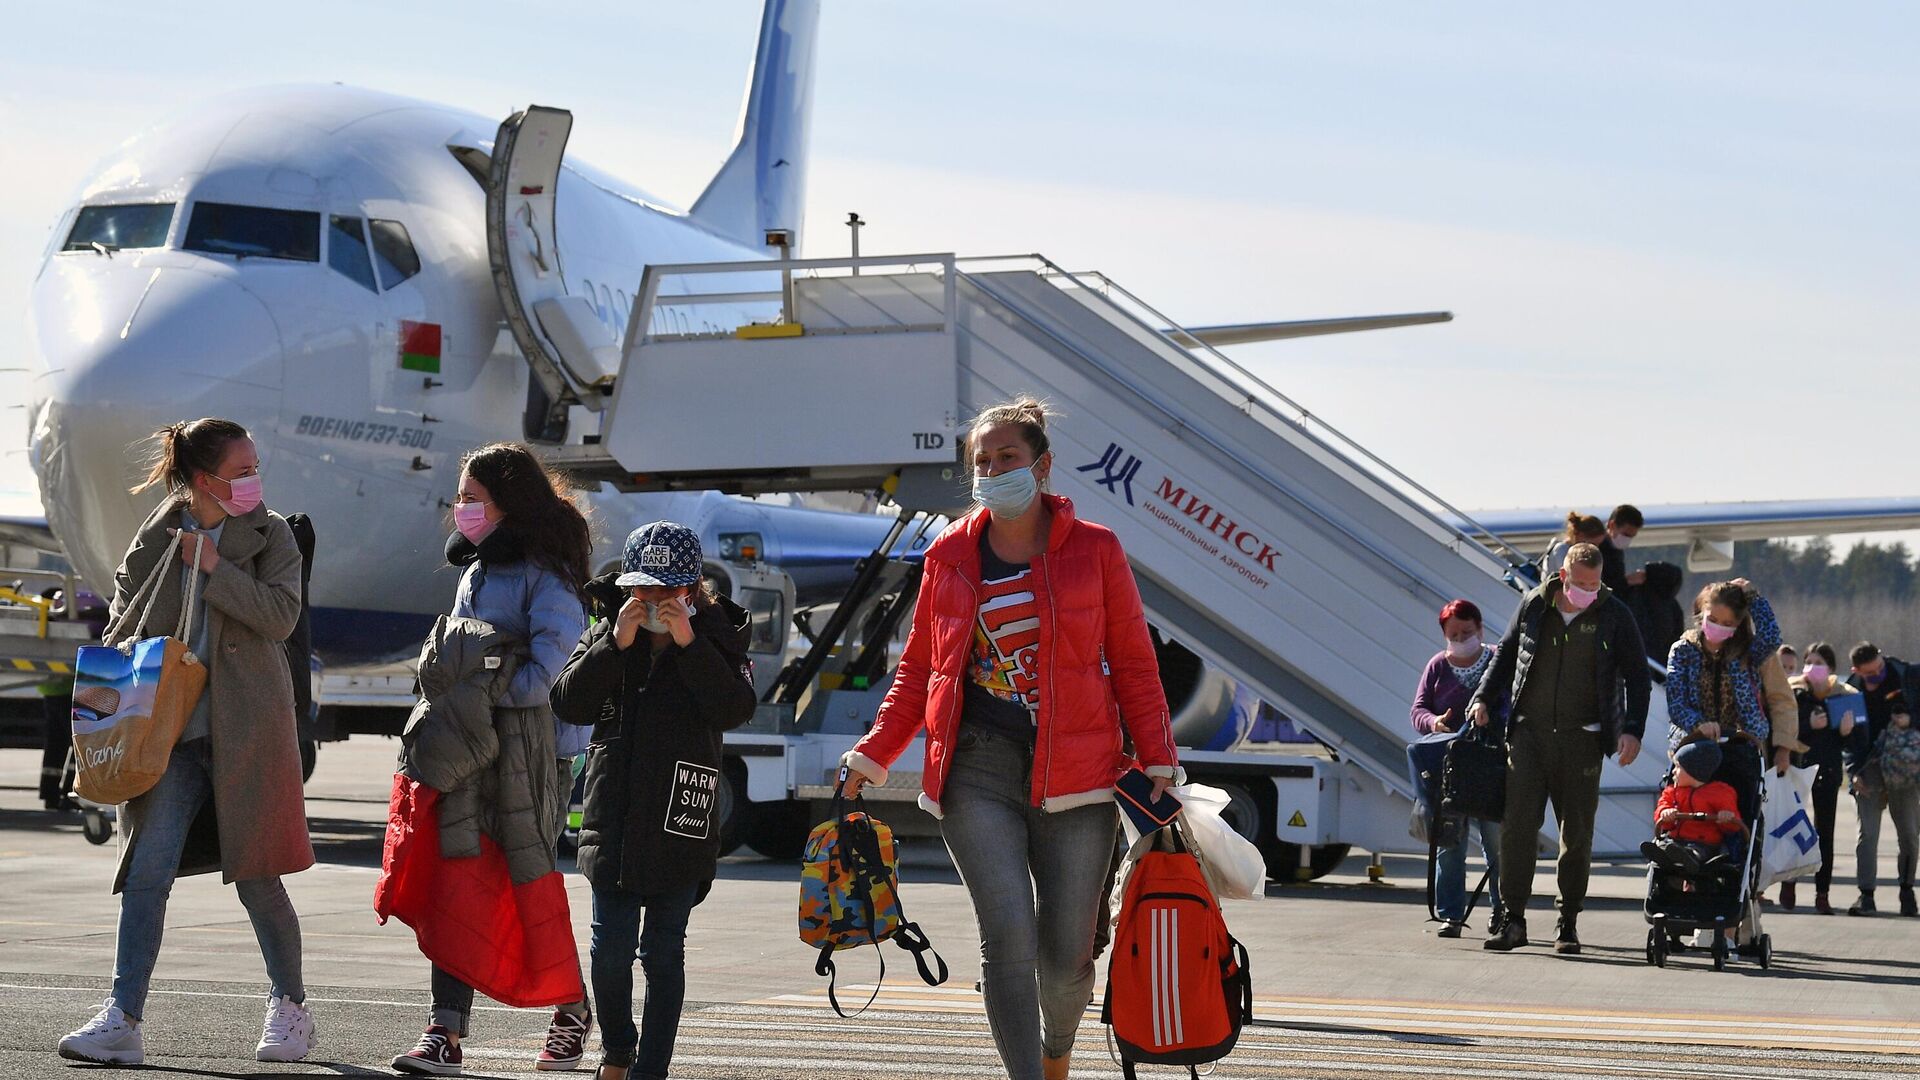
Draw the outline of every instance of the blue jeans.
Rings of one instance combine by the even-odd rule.
[[[971,898],[981,934],[982,978],[987,1017],[996,1047],[1011,1080],[1040,1080],[1042,1056],[1061,1057],[1070,1051],[1095,978],[1094,939],[1115,844],[1119,813],[1111,799],[1050,814],[1030,804],[1031,744],[963,724],[943,792],[941,832]]]
[[[631,1065],[631,1080],[664,1080],[668,1072],[685,996],[685,934],[690,915],[700,896],[697,885],[652,895],[596,886],[592,889],[591,968],[593,995],[599,1006],[604,1059],[612,1065]],[[633,963],[637,955],[647,981],[641,1023],[636,1030],[633,1013]]]
[[[1490,872],[1488,885],[1491,905],[1497,908],[1499,901],[1499,867],[1500,827],[1498,823],[1469,818],[1458,844],[1438,850],[1436,861],[1435,902],[1437,916],[1446,922],[1457,923],[1465,921],[1468,898],[1466,875],[1466,863],[1470,836],[1477,828],[1481,848]]]
[[[164,774],[152,790],[140,797],[144,816],[122,891],[112,995],[117,1005],[132,1019],[143,1018],[150,981],[161,944],[166,908],[190,827],[212,792],[210,743],[204,738],[176,745]],[[304,1003],[301,936],[298,917],[278,876],[236,881],[236,890],[247,911],[264,958],[272,994]],[[244,822],[225,822],[225,828],[244,828]]]

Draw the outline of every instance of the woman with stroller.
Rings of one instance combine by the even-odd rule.
[[[1850,689],[1837,674],[1837,653],[1827,642],[1816,642],[1806,647],[1804,662],[1788,645],[1781,646],[1780,659],[1795,694],[1805,751],[1796,756],[1796,765],[1818,769],[1812,788],[1814,823],[1819,836],[1821,863],[1814,880],[1816,913],[1834,915],[1829,896],[1834,864],[1834,833],[1837,822],[1837,800],[1846,779],[1842,750],[1858,719],[1850,709],[1835,715],[1828,708],[1827,698],[1850,693]],[[1780,902],[1783,909],[1794,910],[1797,900],[1794,881],[1781,885]]]
[[[1723,743],[1723,756],[1716,779],[1725,780],[1738,791],[1758,791],[1764,759],[1783,772],[1791,762],[1798,722],[1797,711],[1784,709],[1767,687],[1773,678],[1764,668],[1780,673],[1776,653],[1781,642],[1778,625],[1769,603],[1744,578],[1706,585],[1696,600],[1696,626],[1681,637],[1669,653],[1666,692],[1672,729],[1669,742],[1671,752],[1693,735]],[[1781,739],[1775,739],[1777,723]]]
[[[1483,617],[1476,604],[1462,598],[1447,602],[1438,615],[1446,646],[1427,663],[1410,709],[1412,727],[1419,735],[1460,731],[1465,724],[1466,707],[1491,664],[1495,649],[1484,641]],[[1462,935],[1467,912],[1466,863],[1469,833],[1478,831],[1482,853],[1488,864],[1494,920],[1488,933],[1498,934],[1499,908],[1498,868],[1499,824],[1482,819],[1471,819],[1464,824],[1457,842],[1437,850],[1434,882],[1435,912],[1444,924],[1436,936],[1455,939]],[[1504,738],[1496,728],[1493,737]]]

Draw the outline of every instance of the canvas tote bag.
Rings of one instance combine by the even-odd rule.
[[[103,804],[121,804],[150,790],[165,772],[173,748],[207,684],[207,668],[189,649],[201,574],[191,573],[179,620],[172,636],[143,637],[156,602],[163,573],[182,567],[175,558],[183,538],[176,533],[142,587],[133,595],[121,620],[105,630],[102,645],[81,647],[76,658],[71,726],[77,763],[75,790],[84,799]],[[126,615],[138,610],[140,614],[129,635],[116,641]],[[192,536],[196,561],[205,536],[196,532]]]

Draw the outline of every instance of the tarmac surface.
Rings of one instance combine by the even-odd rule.
[[[1920,1075],[1920,919],[1820,917],[1810,912],[1811,885],[1803,882],[1798,912],[1767,912],[1777,954],[1769,972],[1746,960],[1719,974],[1699,951],[1676,955],[1662,971],[1645,964],[1640,867],[1599,868],[1581,928],[1584,955],[1560,958],[1540,944],[1510,956],[1481,950],[1482,915],[1462,940],[1438,940],[1424,921],[1421,860],[1388,858],[1386,884],[1369,884],[1358,856],[1332,878],[1226,906],[1230,926],[1251,952],[1257,1020],[1213,1075],[1231,1077],[1858,1078]],[[148,1068],[195,1078],[279,1074],[390,1075],[389,1058],[409,1048],[426,1020],[428,967],[402,924],[377,925],[370,911],[395,742],[359,737],[323,750],[307,803],[320,865],[287,881],[304,926],[306,980],[321,1039],[309,1062],[279,1067],[250,1060],[262,1016],[263,970],[250,927],[232,889],[207,876],[177,883],[145,1025]],[[903,861],[903,900],[953,969],[945,987],[921,986],[905,953],[889,948],[888,979],[873,1009],[851,1021],[835,1017],[794,929],[797,867],[744,854],[724,860],[712,897],[695,912],[688,942],[689,989],[672,1075],[708,1078],[968,1077],[1001,1075],[976,992],[978,932],[964,892],[938,844],[914,842]],[[117,902],[108,892],[117,841],[96,848],[82,839],[77,817],[40,812],[34,790],[38,752],[0,750],[0,1080],[100,1071],[56,1058],[55,1041],[90,1016],[108,992]],[[530,1075],[547,1014],[480,1004],[465,1045],[468,1076]],[[1095,1005],[1082,1026],[1074,1077],[1116,1077]],[[870,951],[842,957],[842,1001],[864,1001],[877,967]],[[587,940],[588,888],[571,872],[567,884],[583,959]],[[1840,880],[1851,882],[1852,816],[1843,799]],[[1552,919],[1536,899],[1532,933],[1550,938]],[[1850,883],[1832,894],[1842,909],[1855,895]],[[1882,909],[1895,907],[1895,889],[1881,887]],[[1551,889],[1551,866],[1544,866],[1536,888]],[[1889,827],[1882,871],[1893,867]],[[1176,1075],[1166,1067],[1142,1069],[1142,1076]]]

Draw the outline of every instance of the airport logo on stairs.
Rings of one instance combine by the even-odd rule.
[[[1074,467],[1078,473],[1098,473],[1093,483],[1124,499],[1129,507],[1138,507],[1217,558],[1249,582],[1264,589],[1271,583],[1266,574],[1277,572],[1276,561],[1282,554],[1250,529],[1244,528],[1224,509],[1218,509],[1197,492],[1163,474],[1151,493],[1137,502],[1133,482],[1145,464],[1137,455],[1127,452],[1118,442],[1111,442],[1096,462]]]

